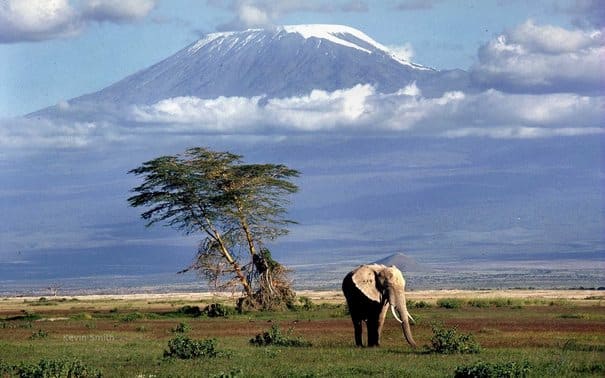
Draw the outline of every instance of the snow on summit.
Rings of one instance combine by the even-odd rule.
[[[362,32],[351,27],[340,25],[318,24],[305,24],[303,25],[291,25],[283,26],[283,29],[288,33],[296,33],[301,35],[306,39],[314,37],[315,38],[324,39],[343,46],[350,47],[370,53],[371,51],[356,44],[342,38],[342,36],[348,34],[380,50],[386,50],[386,48],[375,41]]]
[[[399,57],[385,46],[379,43],[359,30],[345,25],[325,24],[303,24],[299,25],[287,25],[278,27],[274,29],[249,29],[242,31],[233,31],[212,33],[208,34],[188,48],[188,53],[195,53],[207,45],[214,43],[213,49],[221,47],[232,47],[245,45],[252,42],[257,42],[269,36],[276,38],[282,37],[288,34],[296,34],[305,39],[316,38],[316,39],[328,41],[332,43],[362,51],[368,54],[378,51],[387,55],[399,63],[416,69],[425,70],[431,70],[429,68],[413,63]]]

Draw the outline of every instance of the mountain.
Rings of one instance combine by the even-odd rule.
[[[415,259],[402,253],[396,253],[391,255],[377,261],[375,263],[384,265],[389,266],[394,265],[398,268],[404,273],[409,272],[428,272],[433,270],[431,268],[418,263]]]
[[[129,76],[99,91],[70,100],[68,104],[152,104],[163,99],[184,96],[193,96],[207,99],[222,96],[249,96],[285,97],[304,95],[315,89],[330,91],[352,87],[358,84],[371,84],[381,93],[392,93],[416,81],[424,96],[439,95],[445,90],[454,88],[460,90],[467,86],[468,76],[463,70],[440,71],[413,63],[398,57],[387,48],[360,31],[350,27],[338,25],[295,25],[278,27],[273,29],[252,29],[243,31],[214,33],[209,34],[162,61]]]

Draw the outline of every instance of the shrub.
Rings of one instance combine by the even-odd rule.
[[[78,360],[50,360],[42,359],[37,364],[27,363],[22,363],[12,369],[16,376],[23,378],[53,377],[54,378],[77,378],[102,377],[101,371],[88,367]]]
[[[291,347],[305,347],[312,346],[310,342],[306,341],[300,337],[294,338],[290,337],[292,330],[291,328],[284,334],[277,325],[272,325],[270,329],[264,333],[258,334],[253,338],[249,342],[254,345],[259,346],[266,346],[271,345]]]
[[[4,320],[12,321],[13,320],[18,320],[27,321],[29,322],[37,320],[41,318],[41,316],[35,313],[27,311],[28,310],[23,310],[21,311],[22,315],[17,315],[8,317]]]
[[[213,303],[208,306],[205,310],[208,317],[225,317],[234,313],[234,310],[231,308],[226,306],[219,303]]]
[[[457,353],[464,354],[480,353],[480,346],[474,339],[473,334],[459,334],[456,327],[448,329],[433,325],[432,329],[433,333],[433,337],[431,339],[431,351],[436,353],[445,354],[453,354]]]
[[[170,330],[174,333],[186,333],[190,330],[190,326],[187,323],[181,322],[180,323]]]
[[[457,309],[462,307],[463,302],[461,299],[451,298],[444,298],[437,301],[438,308],[439,307],[449,309]]]
[[[44,339],[48,337],[49,336],[48,332],[45,331],[41,329],[39,329],[35,332],[33,332],[29,339],[33,340],[38,339]]]
[[[10,376],[10,375],[13,371],[13,366],[8,364],[1,360],[0,361],[0,377]]]
[[[202,315],[202,312],[199,306],[192,306],[186,305],[182,307],[177,311],[182,314],[193,317],[198,317]]]
[[[134,312],[126,314],[125,314],[120,317],[119,319],[124,322],[131,322],[140,319],[144,318],[144,315],[139,312]]]
[[[413,307],[416,308],[430,308],[431,306],[431,304],[425,301],[419,301],[417,302],[413,302]]]
[[[164,350],[164,357],[174,357],[182,359],[190,359],[204,357],[217,357],[219,353],[216,348],[216,339],[194,340],[182,335],[179,335],[168,341],[168,350]]]
[[[307,310],[306,311],[314,309],[316,306],[309,297],[301,296],[299,298],[298,296],[298,301],[300,304],[300,306],[296,306],[303,310]]]
[[[457,367],[455,371],[455,378],[509,378],[526,377],[530,371],[530,364],[527,362],[519,363],[515,362],[501,363],[489,363],[480,361],[472,365]]]

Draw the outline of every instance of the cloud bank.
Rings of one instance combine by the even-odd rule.
[[[549,25],[536,25],[531,19],[519,26],[498,36],[482,46],[478,54],[479,62],[470,70],[474,80],[481,85],[505,91],[533,93],[556,92],[603,93],[605,86],[603,71],[603,59],[605,55],[605,37],[601,30],[571,30]]]
[[[520,139],[601,134],[605,133],[602,123],[605,106],[605,96],[592,97],[570,93],[534,94],[510,94],[492,89],[478,93],[448,92],[437,98],[424,97],[414,83],[394,93],[379,93],[372,85],[358,85],[351,88],[330,92],[315,90],[303,96],[285,98],[243,97],[221,97],[213,99],[203,99],[195,97],[178,97],[166,99],[151,105],[141,105],[113,108],[93,107],[61,104],[56,110],[57,119],[33,118],[0,121],[0,147],[4,152],[56,148],[76,149],[89,147],[100,148],[117,143],[159,144],[158,135],[169,140],[186,135],[236,135],[282,136],[306,134],[365,135],[385,135],[396,133],[401,135],[455,138],[474,136],[504,139]]]
[[[71,2],[67,0],[5,0],[0,3],[0,43],[12,43],[30,41],[38,41],[68,37],[78,34],[92,22],[105,22],[120,23],[136,21],[145,17],[155,7],[157,0],[86,0],[82,2]]]

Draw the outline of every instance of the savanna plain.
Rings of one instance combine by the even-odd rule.
[[[419,347],[414,350],[406,344],[396,320],[389,314],[383,332],[381,346],[377,348],[358,348],[354,346],[352,325],[342,295],[338,292],[300,292],[291,309],[278,312],[237,313],[234,308],[234,298],[218,294],[169,294],[11,298],[0,298],[0,377],[26,376],[183,377],[333,377],[356,376],[405,377],[500,376],[557,377],[605,377],[605,292],[598,290],[511,290],[443,291],[413,291],[408,294],[408,307],[415,320],[412,330]]]

